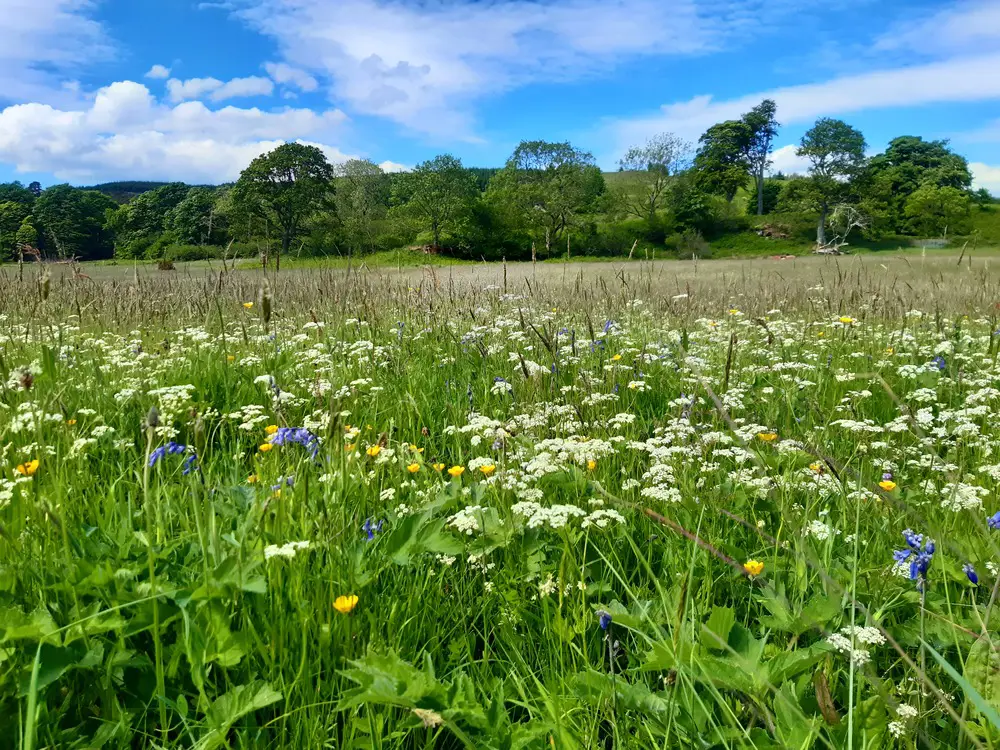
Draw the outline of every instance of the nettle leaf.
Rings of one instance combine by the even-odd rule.
[[[104,645],[98,643],[88,650],[81,640],[68,646],[56,646],[46,643],[41,644],[39,655],[39,669],[37,689],[41,690],[56,681],[67,672],[74,669],[88,669],[101,665],[104,655]],[[26,696],[30,690],[31,674],[32,670],[30,667],[20,676],[18,697]]]
[[[371,654],[362,659],[351,662],[354,668],[343,671],[343,675],[360,686],[348,692],[338,705],[338,710],[344,710],[368,703],[384,704],[412,708],[418,707],[440,711],[447,707],[447,691],[445,686],[438,682],[431,671],[424,671],[390,653],[385,655]]]
[[[26,614],[14,608],[0,609],[0,633],[2,633],[2,641],[25,640],[31,640],[35,641],[48,640],[58,641],[57,631],[58,627],[49,612],[42,608],[37,609],[30,614]]]

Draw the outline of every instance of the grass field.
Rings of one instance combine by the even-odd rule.
[[[1000,279],[993,254],[918,253],[790,260],[288,268],[278,274],[199,263],[166,273],[149,266],[28,267],[0,269],[0,731],[3,747],[35,748],[995,748],[1000,742],[1000,662],[995,609],[1000,583],[1000,430],[993,416],[1000,401]]]

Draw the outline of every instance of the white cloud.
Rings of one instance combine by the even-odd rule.
[[[306,109],[285,109],[271,112],[227,106],[213,111],[197,100],[170,106],[157,103],[145,85],[125,80],[99,90],[91,104],[82,109],[60,109],[41,103],[16,104],[0,111],[0,162],[13,165],[20,172],[50,172],[60,179],[78,182],[139,177],[216,183],[235,179],[252,158],[288,140],[316,143],[336,162],[350,157],[326,141],[346,118],[337,110],[319,113]]]
[[[391,173],[408,172],[412,168],[406,165],[388,160],[386,160],[378,165],[384,172]]]
[[[804,123],[823,116],[840,116],[866,110],[942,103],[983,101],[1000,99],[1000,52],[922,65],[877,71],[833,79],[828,81],[781,88],[717,102],[707,95],[696,97],[688,101],[665,105],[654,115],[610,123],[619,150],[664,130],[694,140],[712,124],[739,116],[766,98],[773,98],[778,105],[777,118],[783,124]]]
[[[100,24],[87,16],[94,4],[88,0],[0,0],[0,101],[18,101],[43,98],[64,101],[76,101],[75,92],[63,85],[67,75],[72,75],[78,66],[107,58],[111,53],[111,47]]]
[[[910,19],[889,29],[877,38],[871,49],[875,51],[896,51],[903,50],[923,55],[957,53],[968,54],[979,49],[996,49],[996,44],[1000,39],[1000,4],[995,0],[966,0],[935,11],[922,17]]]
[[[256,76],[241,78],[235,78],[225,82],[213,77],[186,79],[188,80],[171,79],[167,81],[167,92],[171,101],[176,102],[203,98],[207,95],[213,101],[221,101],[231,98],[235,98],[255,96],[268,96],[273,93],[274,85],[270,79]]]
[[[171,72],[170,68],[167,67],[160,64],[154,64],[145,75],[146,78],[155,79],[165,79],[169,77]]]
[[[361,113],[388,117],[418,130],[461,137],[470,133],[470,103],[477,98],[536,81],[563,81],[605,72],[619,60],[640,55],[688,55],[714,49],[729,36],[766,23],[776,13],[801,4],[788,2],[750,3],[741,2],[706,3],[701,0],[517,0],[505,2],[382,2],[378,0],[243,0],[237,15],[255,28],[276,39],[289,65],[320,73],[331,81],[334,95]]]
[[[278,84],[289,84],[298,88],[303,91],[308,92],[315,91],[318,87],[318,83],[316,79],[305,71],[285,63],[266,62],[264,67],[269,76]]]
[[[810,166],[809,160],[796,154],[797,146],[794,144],[789,144],[775,149],[771,154],[772,164],[769,171],[773,174],[780,172],[786,175],[799,174],[803,174],[807,172]]]
[[[979,162],[971,162],[969,166],[973,176],[973,188],[977,189],[981,188],[985,188],[991,192],[994,196],[1000,196],[1000,166],[994,166]]]

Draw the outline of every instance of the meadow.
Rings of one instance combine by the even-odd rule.
[[[23,748],[757,748],[994,748],[1000,744],[1000,661],[995,610],[1000,589],[1000,425],[1000,276],[990,255],[929,254],[792,260],[480,265],[263,271],[194,264],[169,273],[145,267],[0,266],[0,746]]]

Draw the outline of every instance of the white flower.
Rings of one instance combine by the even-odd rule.
[[[293,541],[280,546],[276,545],[269,545],[264,548],[264,556],[267,561],[275,557],[281,557],[290,559],[295,557],[298,551],[308,549],[311,545],[311,541]]]

